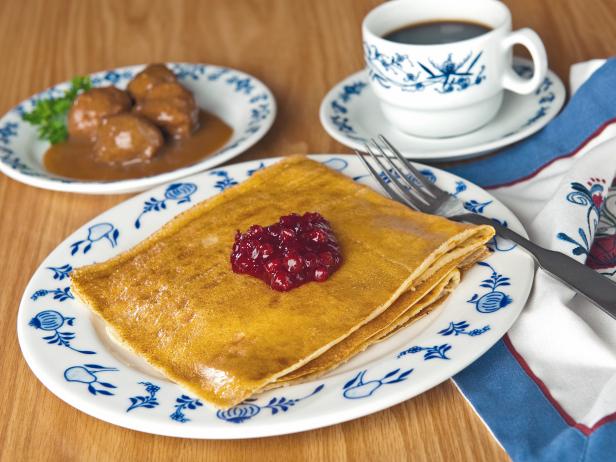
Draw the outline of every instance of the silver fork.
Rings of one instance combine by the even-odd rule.
[[[415,168],[384,136],[380,135],[379,139],[383,145],[372,138],[372,145],[365,143],[366,152],[389,181],[384,180],[362,153],[355,151],[372,176],[393,199],[421,212],[443,216],[455,221],[492,226],[498,235],[514,242],[527,251],[541,268],[552,276],[583,296],[616,319],[616,283],[604,276],[560,252],[552,251],[539,246],[508,228],[486,217],[470,212],[463,207],[463,202],[435,185]]]

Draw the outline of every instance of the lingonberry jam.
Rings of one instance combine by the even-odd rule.
[[[237,231],[230,259],[233,271],[237,273],[248,274],[263,280],[274,290],[287,291],[311,281],[324,282],[338,269],[342,262],[339,245],[328,221],[317,212],[308,212],[303,215],[293,214],[280,217],[278,222],[268,226],[253,225],[244,234]]]

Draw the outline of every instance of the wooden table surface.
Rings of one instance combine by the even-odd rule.
[[[129,64],[165,61],[211,62],[241,69],[258,77],[272,89],[278,101],[278,117],[272,129],[260,143],[232,162],[289,153],[349,152],[325,133],[318,120],[318,106],[327,89],[362,66],[360,27],[361,19],[379,0],[187,0],[183,1],[5,0],[0,2],[0,41],[4,65],[0,71],[0,114],[38,90],[80,74]],[[5,313],[0,328],[3,343],[0,362],[0,461],[180,460],[434,460],[503,461],[509,459],[450,381],[393,408],[347,423],[293,435],[242,441],[185,440],[151,435],[116,427],[80,413],[50,393],[32,374],[20,353],[15,330],[18,302],[33,271],[54,247],[78,226],[130,196],[91,196],[52,192],[28,187],[0,175],[0,282],[0,306]],[[516,27],[530,26],[541,35],[549,54],[550,66],[566,81],[571,63],[616,54],[616,14],[613,0],[508,0]]]

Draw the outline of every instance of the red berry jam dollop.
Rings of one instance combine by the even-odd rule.
[[[303,215],[293,214],[280,217],[278,222],[268,226],[253,225],[244,233],[237,232],[231,255],[232,270],[237,273],[248,274],[263,280],[273,289],[279,291],[288,291],[310,281],[324,282],[340,267],[342,260],[339,245],[328,221],[317,212],[308,212]]]

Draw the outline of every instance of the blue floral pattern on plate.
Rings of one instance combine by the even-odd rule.
[[[191,200],[191,196],[197,191],[198,187],[193,183],[175,183],[168,186],[164,195],[164,199],[159,199],[152,197],[145,201],[143,209],[134,223],[135,228],[139,229],[141,226],[141,220],[144,214],[151,212],[158,212],[167,208],[167,201],[175,201],[178,205],[192,201]]]
[[[501,309],[512,303],[512,298],[501,290],[496,289],[511,285],[510,278],[498,273],[488,262],[478,262],[477,265],[483,266],[489,268],[492,273],[488,279],[484,279],[479,286],[490,290],[482,295],[474,294],[467,302],[475,305],[478,312],[485,313],[492,313]]]
[[[414,346],[408,349],[401,352],[396,356],[398,359],[403,357],[409,354],[413,354],[421,352],[425,353],[423,359],[426,360],[436,359],[449,360],[450,358],[446,355],[449,350],[451,350],[452,346],[448,344],[443,344],[439,345],[435,345],[430,347]]]
[[[175,410],[169,417],[173,420],[180,423],[185,423],[191,420],[184,414],[188,410],[194,410],[204,405],[200,400],[191,398],[187,395],[183,394],[176,399]]]
[[[511,241],[495,235],[487,245],[490,250],[494,252],[507,252],[512,250],[518,246]],[[494,222],[501,225],[501,226],[508,227],[508,224],[506,220],[499,220],[495,218],[491,218]]]
[[[344,398],[352,400],[366,398],[371,396],[384,385],[389,385],[399,383],[405,381],[414,369],[410,369],[403,371],[398,368],[387,373],[378,379],[364,380],[367,372],[367,370],[362,370],[350,380],[343,385],[342,389]]]
[[[53,332],[53,334],[42,337],[47,343],[65,347],[76,352],[89,355],[96,354],[94,351],[76,349],[69,343],[75,339],[75,333],[66,331],[62,332],[60,330],[64,325],[73,326],[75,317],[66,317],[56,310],[45,310],[40,312],[30,320],[29,325],[33,328],[49,332]]]
[[[64,278],[68,278],[73,269],[71,265],[69,264],[65,264],[60,266],[55,267],[51,266],[46,268],[47,269],[53,272],[53,279],[60,281],[66,279]]]
[[[221,192],[228,188],[238,184],[236,180],[232,178],[226,170],[215,170],[210,172],[210,176],[211,175],[218,177],[214,185],[215,188]]]
[[[393,336],[379,345],[390,345],[378,358],[346,366],[304,388],[289,387],[251,398],[228,410],[218,411],[174,384],[161,385],[154,377],[143,377],[143,371],[128,366],[119,368],[111,361],[108,349],[94,332],[94,328],[80,303],[73,298],[54,301],[61,309],[47,307],[43,304],[65,293],[71,269],[118,254],[177,214],[177,204],[183,201],[187,207],[242,181],[271,164],[272,160],[259,160],[208,172],[168,185],[134,198],[83,227],[65,241],[39,269],[22,302],[19,329],[21,342],[27,342],[38,369],[45,368],[51,376],[64,378],[63,394],[75,393],[89,398],[85,410],[96,416],[109,415],[110,408],[116,419],[128,419],[133,427],[148,430],[143,422],[154,421],[164,434],[198,437],[250,436],[264,425],[279,428],[276,433],[287,432],[288,423],[315,417],[313,409],[319,409],[319,419],[328,418],[330,403],[336,413],[358,401],[378,404],[389,396],[412,396],[417,378],[437,373],[445,365],[459,369],[476,344],[494,341],[508,329],[509,322],[521,308],[523,296],[518,289],[529,271],[519,267],[513,274],[505,262],[519,254],[515,249],[507,252],[496,252],[488,261],[469,271],[461,285],[452,296],[452,302],[439,309],[448,314],[445,321],[424,329],[412,338],[411,343],[402,336]],[[516,226],[514,216],[504,212],[501,205],[473,185],[433,168],[420,167],[430,179],[465,201],[485,204],[483,213]],[[372,184],[353,156],[331,155],[318,158],[326,165],[363,183]],[[75,363],[81,354],[93,354],[95,350],[99,359],[94,363]],[[152,202],[152,209],[144,213],[145,203]],[[141,218],[141,228],[134,226],[137,217]],[[122,230],[114,239],[112,228]],[[104,223],[111,225],[104,228],[91,228]],[[508,309],[488,310],[503,306],[504,300]],[[483,321],[489,311],[490,323]],[[515,275],[515,285],[507,278]],[[96,250],[83,251],[89,245]],[[505,294],[484,297],[497,292]]]
[[[285,397],[273,397],[264,405],[259,405],[256,398],[247,399],[238,405],[226,410],[219,410],[216,414],[217,418],[231,423],[240,424],[256,416],[263,410],[269,410],[272,416],[282,412],[286,412],[297,403],[313,396],[321,391],[325,385],[321,384],[314,389],[311,393],[302,397],[289,399]]]
[[[107,367],[96,364],[85,364],[82,366],[74,366],[67,368],[64,372],[64,377],[67,382],[73,382],[86,384],[88,392],[93,395],[104,395],[109,396],[115,394],[108,389],[114,389],[118,387],[108,382],[100,381],[97,374],[105,372],[114,372],[119,370],[113,367]]]
[[[494,201],[490,200],[482,202],[481,202],[474,200],[468,200],[470,201],[465,201],[463,204],[464,208],[474,213],[480,214],[484,214],[484,209]]]
[[[40,289],[34,292],[31,296],[31,300],[35,301],[42,297],[49,295],[53,295],[53,300],[56,300],[62,302],[70,299],[74,299],[74,297],[70,290],[70,287],[63,288],[57,288],[52,290],[44,289]]]
[[[485,325],[482,327],[469,330],[470,324],[464,320],[459,322],[450,322],[448,327],[439,331],[438,334],[445,336],[449,336],[452,335],[456,336],[461,335],[477,336],[482,334],[490,330],[490,325]]]
[[[112,248],[116,247],[119,234],[119,230],[110,223],[105,222],[93,225],[88,228],[88,233],[85,239],[76,241],[71,244],[71,255],[74,255],[81,249],[84,255],[88,253],[94,244],[104,239],[109,243]]]
[[[147,395],[138,395],[129,397],[130,405],[126,410],[127,413],[135,409],[140,408],[152,409],[160,404],[157,400],[156,395],[160,388],[159,386],[154,384],[150,382],[139,382],[139,384],[144,385]]]

